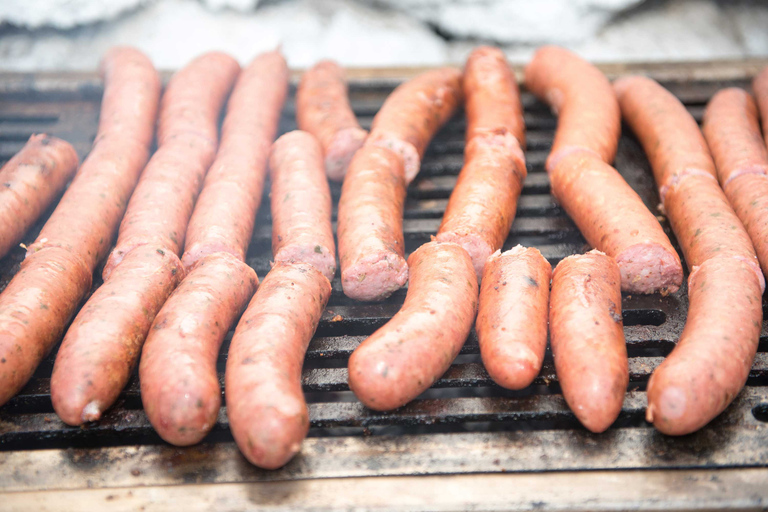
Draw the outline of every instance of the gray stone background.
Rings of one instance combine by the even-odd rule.
[[[47,70],[94,70],[103,51],[115,44],[132,44],[147,52],[158,68],[177,69],[199,53],[213,49],[226,51],[244,63],[258,53],[280,45],[292,67],[307,67],[322,58],[333,58],[346,65],[368,67],[434,65],[462,62],[473,46],[485,42],[503,47],[513,62],[525,62],[538,44],[559,43],[594,61],[658,61],[732,59],[768,56],[768,1],[728,0],[0,0],[0,69],[24,71]]]

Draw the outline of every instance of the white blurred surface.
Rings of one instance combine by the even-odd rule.
[[[292,67],[307,67],[322,58],[333,58],[345,65],[362,67],[460,64],[472,47],[485,42],[503,47],[513,62],[525,62],[539,43],[561,43],[593,61],[699,60],[768,56],[768,2],[689,0],[485,0],[0,0],[0,20],[7,22],[0,29],[0,68],[10,70],[94,70],[103,52],[115,44],[132,44],[147,52],[158,68],[176,69],[208,49],[227,51],[244,64],[257,54],[280,44]]]

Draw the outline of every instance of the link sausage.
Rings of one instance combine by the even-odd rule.
[[[325,60],[318,63],[303,74],[296,95],[296,112],[298,128],[311,134],[317,138],[323,148],[325,169],[329,179],[342,182],[352,156],[363,145],[368,133],[361,128],[349,103],[347,84],[343,68],[333,61]]]
[[[256,289],[258,280],[253,269],[228,253],[213,253],[202,259],[167,300],[152,324],[143,349],[139,370],[142,401],[148,418],[155,429],[164,440],[179,447],[199,443],[215,424],[221,403],[221,391],[216,369],[216,363],[219,349],[229,328],[240,315]]]
[[[419,172],[421,159],[430,141],[435,134],[451,117],[462,100],[461,71],[450,68],[441,68],[426,72],[398,86],[386,100],[372,122],[371,132],[365,143],[387,148],[399,155],[403,160],[406,182],[410,183]]]
[[[605,431],[617,418],[621,410],[629,379],[628,363],[621,310],[620,272],[615,260],[594,249],[587,254],[570,256],[562,260],[553,271],[550,304],[550,339],[557,375],[565,400],[578,419],[590,431],[597,433]]]
[[[302,390],[301,375],[305,352],[318,324],[332,290],[329,280],[312,265],[301,263],[282,263],[278,262],[265,277],[237,326],[230,346],[225,375],[225,391],[230,428],[240,450],[251,463],[266,469],[275,469],[284,465],[300,450],[300,446],[309,429],[309,414]]]
[[[209,253],[227,252],[243,261],[251,238],[256,214],[261,201],[270,149],[278,127],[282,107],[286,97],[288,85],[288,69],[284,58],[278,50],[259,55],[241,73],[229,99],[226,116],[222,127],[221,142],[214,162],[209,170],[188,225],[182,262],[188,270]]]
[[[65,141],[45,134],[31,136],[23,148],[0,169],[0,237],[0,259],[22,240],[23,236],[63,189],[77,169],[78,157],[73,147]]]
[[[486,263],[480,290],[476,327],[483,364],[493,380],[501,386],[510,389],[521,389],[529,386],[541,369],[547,342],[548,312],[551,270],[551,266],[538,250],[519,245],[501,254],[499,250],[491,256]]]
[[[461,349],[471,329],[477,309],[478,285],[472,261],[464,249],[456,244],[433,241],[423,245],[409,256],[409,285],[404,304],[391,320],[359,345],[349,359],[349,387],[364,405],[372,409],[383,411],[394,409],[408,403],[432,385],[449,367]]]
[[[275,262],[302,262],[311,264],[320,270],[329,280],[333,278],[336,268],[335,245],[330,221],[332,205],[331,195],[322,161],[322,150],[316,139],[308,133],[296,130],[283,135],[274,143],[270,157],[270,173],[272,181],[271,197],[272,227],[272,248]]]
[[[365,146],[354,155],[343,184],[338,209],[338,223],[337,230],[343,292],[350,298],[368,301],[385,299],[405,284],[408,278],[408,268],[404,257],[403,216],[406,188],[402,163],[397,155],[383,147]]]

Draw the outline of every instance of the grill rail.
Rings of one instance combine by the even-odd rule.
[[[668,296],[623,295],[622,305],[630,360],[630,385],[619,420],[604,435],[594,435],[582,428],[563,400],[549,353],[539,378],[526,390],[512,392],[494,385],[482,366],[474,331],[449,371],[419,399],[394,412],[382,413],[363,408],[346,386],[346,360],[353,349],[397,312],[405,296],[404,289],[378,305],[358,303],[343,296],[338,275],[333,281],[333,293],[307,355],[303,379],[310,408],[311,431],[299,455],[283,469],[265,472],[246,463],[231,439],[224,407],[214,428],[203,444],[183,449],[168,446],[153,432],[142,409],[136,374],[103,420],[80,428],[66,426],[54,415],[48,386],[56,349],[39,367],[30,383],[0,411],[0,493],[12,493],[11,508],[36,504],[62,507],[56,496],[75,496],[77,505],[118,501],[127,509],[157,498],[183,500],[175,485],[194,485],[201,499],[189,505],[190,511],[215,502],[236,509],[262,504],[286,509],[330,505],[372,504],[389,493],[392,501],[381,501],[394,509],[463,510],[472,505],[493,509],[536,508],[595,508],[597,498],[601,508],[760,507],[768,503],[768,323],[764,321],[758,354],[745,389],[728,410],[700,432],[680,438],[663,437],[644,421],[647,378],[674,346],[684,324],[688,305],[686,288]],[[72,142],[82,158],[89,150],[96,131],[101,88],[95,74],[31,75],[0,73],[0,163],[10,158],[33,132],[45,131]],[[524,91],[528,174],[505,250],[519,243],[539,248],[553,266],[564,257],[586,250],[585,240],[550,195],[544,164],[557,122],[544,105]],[[462,163],[464,120],[460,113],[439,133],[425,155],[421,173],[408,190],[404,224],[407,253],[434,236]],[[748,86],[747,78],[763,67],[767,61],[647,67],[607,66],[610,74],[651,70],[675,92],[699,121],[708,97],[724,86]],[[647,161],[636,139],[622,135],[615,166],[654,212],[659,200]],[[401,76],[414,74],[403,70],[374,78],[351,71],[350,100],[364,128]],[[247,260],[262,278],[268,271],[271,259],[269,202],[263,200]],[[19,249],[0,261],[0,289],[17,270],[24,253]],[[281,133],[295,128],[294,86],[281,120]],[[463,501],[453,490],[502,485],[508,491],[486,491]],[[414,480],[420,491],[394,498],[391,489]],[[231,332],[221,349],[218,365],[221,383]],[[422,499],[427,489],[444,489],[432,504]],[[572,489],[572,498],[552,492],[553,484]],[[26,236],[25,243],[33,241],[43,221]],[[322,489],[320,502],[312,500],[310,489]],[[619,489],[595,484],[609,478]],[[332,195],[337,202],[341,186],[332,184]],[[94,288],[102,284],[97,270]]]

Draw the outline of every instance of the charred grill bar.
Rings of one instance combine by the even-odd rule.
[[[517,393],[494,386],[482,366],[474,332],[451,369],[417,401],[388,414],[365,409],[347,388],[346,361],[353,348],[396,313],[406,293],[401,290],[379,305],[359,303],[344,297],[337,272],[330,301],[307,355],[304,377],[312,428],[300,455],[279,471],[263,471],[249,465],[234,446],[223,408],[213,431],[203,444],[182,450],[162,443],[142,412],[136,374],[103,420],[82,428],[66,427],[53,412],[48,391],[54,354],[48,356],[23,391],[0,410],[0,493],[8,493],[11,506],[40,504],[63,493],[94,504],[120,497],[126,507],[154,500],[147,492],[154,486],[169,499],[176,492],[199,498],[198,506],[229,496],[231,507],[265,504],[291,509],[324,505],[386,504],[394,508],[415,509],[419,492],[434,491],[435,508],[466,509],[470,504],[511,508],[537,505],[541,508],[610,508],[765,507],[768,494],[768,323],[764,322],[759,350],[745,390],[721,416],[696,434],[679,438],[664,437],[644,421],[645,386],[651,372],[671,350],[682,329],[687,309],[686,288],[668,296],[623,295],[623,310],[630,365],[630,386],[618,422],[602,435],[592,435],[579,425],[561,397],[550,354],[533,386]],[[71,142],[82,157],[89,150],[96,130],[101,87],[95,75],[44,75],[0,74],[0,161],[7,161],[33,133],[46,132]],[[544,166],[556,123],[546,107],[524,91],[528,171],[516,219],[504,249],[520,244],[537,247],[552,264],[587,247],[578,230],[551,198]],[[424,159],[421,174],[408,189],[404,227],[407,252],[411,252],[435,234],[462,163],[465,125],[460,113],[436,136]],[[606,67],[608,74],[645,71],[661,79],[700,121],[705,103],[717,89],[733,85],[748,87],[748,80],[767,62]],[[623,135],[614,165],[654,212],[659,201],[647,161],[634,137]],[[350,90],[352,105],[365,129],[397,79],[395,73],[379,75],[351,71]],[[263,201],[247,261],[263,278],[271,260],[269,201]],[[448,487],[475,489],[496,485],[513,494],[480,491],[462,501],[439,495]],[[24,252],[17,250],[0,262],[0,289],[16,271]],[[295,128],[294,87],[281,121],[281,133]],[[394,496],[398,484],[413,481],[420,490],[409,497]],[[221,380],[229,341],[227,337],[218,360]],[[572,495],[550,492],[554,485],[573,490]],[[31,243],[45,219],[24,238]],[[338,201],[340,184],[331,184],[334,201]],[[599,484],[607,478],[614,479],[608,488]],[[198,493],[180,486],[195,485]]]

